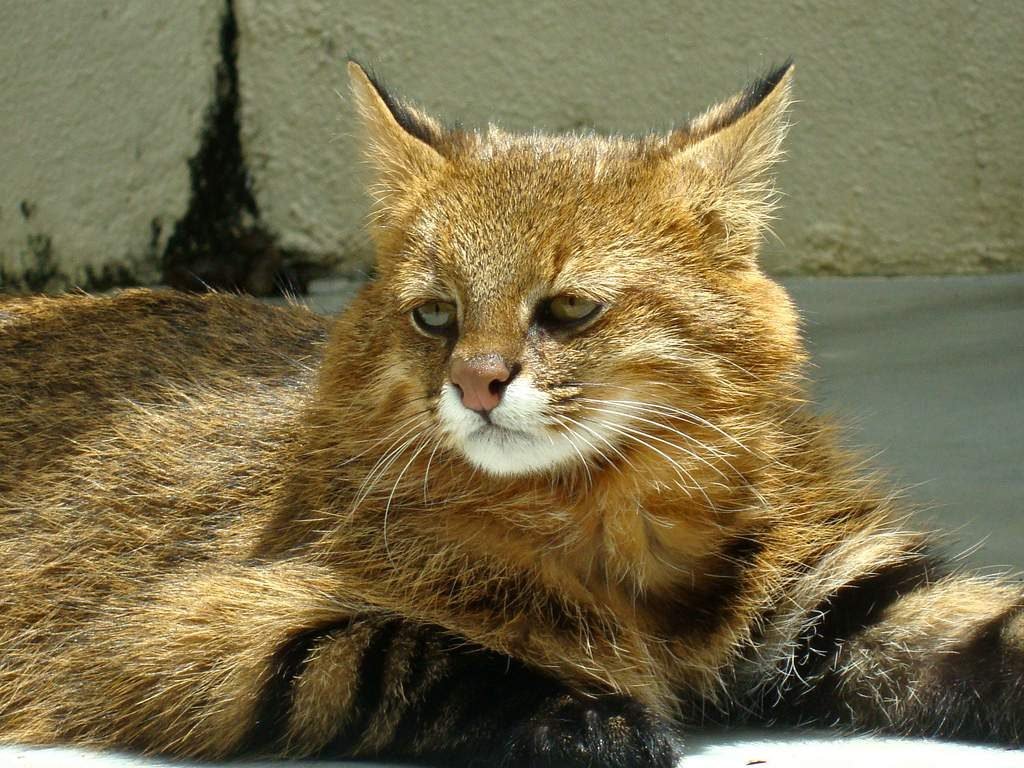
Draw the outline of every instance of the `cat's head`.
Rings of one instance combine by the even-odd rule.
[[[755,256],[773,205],[772,165],[779,158],[793,68],[787,64],[672,133],[635,139],[591,135],[509,134],[493,126],[477,132],[451,129],[388,94],[356,64],[349,65],[353,92],[368,135],[368,155],[375,169],[373,232],[377,248],[375,300],[381,304],[380,344],[389,345],[387,376],[424,399],[436,432],[473,465],[493,475],[545,474],[620,465],[643,452],[673,460],[696,449],[686,436],[719,428],[725,421],[781,394],[802,360],[794,312],[784,292],[760,272]]]

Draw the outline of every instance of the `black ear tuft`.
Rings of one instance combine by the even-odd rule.
[[[361,68],[395,120],[407,133],[429,145],[433,146],[437,144],[438,138],[430,126],[423,123],[412,110],[389,93],[376,73],[356,59],[350,56],[347,60],[355,64]]]
[[[775,68],[748,86],[735,108],[734,112],[730,117],[730,121],[737,119],[748,112],[762,102],[776,87],[788,71],[792,68],[794,63],[791,56],[780,66]]]
[[[771,94],[794,65],[793,57],[789,57],[781,66],[773,68],[767,73],[750,84],[739,95],[731,105],[709,125],[704,126],[702,135],[709,135],[735,122],[758,106],[767,96]]]

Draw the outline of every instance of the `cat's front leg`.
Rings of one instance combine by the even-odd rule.
[[[612,768],[669,768],[678,762],[681,745],[674,727],[631,699],[621,696],[587,696],[504,656],[470,646],[435,628],[395,620],[367,619],[305,641],[301,661],[288,672],[289,688],[275,704],[277,713],[263,720],[268,727],[276,720],[282,730],[271,750],[277,753],[375,757],[424,760],[447,766],[530,766]]]
[[[956,575],[938,576],[922,557],[888,566],[838,590],[816,611],[817,617],[799,641],[777,712],[805,722],[836,723],[902,734],[979,740],[1019,747],[1024,741],[1024,591],[1017,585],[994,579]]]

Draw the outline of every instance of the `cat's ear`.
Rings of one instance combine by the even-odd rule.
[[[774,166],[782,157],[781,144],[789,126],[787,114],[792,98],[793,63],[788,61],[731,98],[711,108],[671,135],[675,161],[681,164],[681,171],[695,179],[691,194],[720,255],[748,260],[756,252],[762,233],[770,221],[775,202]]]
[[[428,177],[446,161],[438,149],[443,137],[443,130],[437,121],[409,105],[393,97],[359,64],[350,59],[348,66],[351,90],[366,132],[366,153],[378,175],[378,182],[372,190],[379,204],[386,204],[393,194],[414,187],[416,182]]]

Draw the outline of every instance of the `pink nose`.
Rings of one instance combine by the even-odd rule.
[[[514,375],[501,357],[495,354],[489,354],[466,359],[455,356],[452,361],[450,376],[453,383],[461,393],[462,403],[469,409],[486,414],[498,406],[505,388]]]

